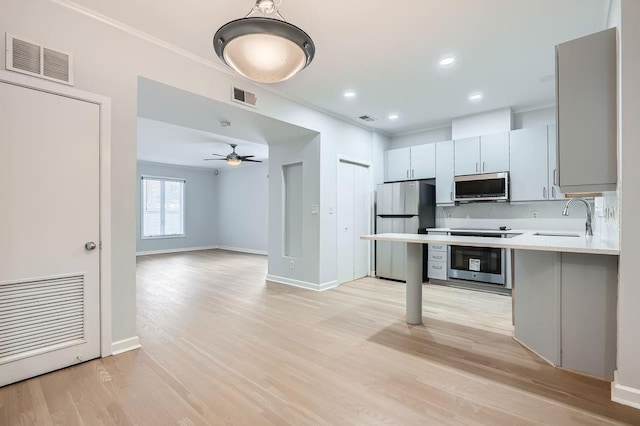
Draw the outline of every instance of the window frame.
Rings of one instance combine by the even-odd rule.
[[[180,238],[186,238],[186,207],[185,203],[186,195],[186,178],[145,175],[141,175],[140,180],[140,195],[139,199],[140,205],[140,239],[143,240],[163,239]],[[145,228],[145,196],[146,194],[144,182],[145,179],[150,180],[161,181],[160,211],[161,219],[161,228],[164,233],[165,199],[165,182],[178,182],[182,184],[181,203],[181,210],[182,230],[182,234],[172,234],[168,235],[164,234],[148,236],[144,234]]]

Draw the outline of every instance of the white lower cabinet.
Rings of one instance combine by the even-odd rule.
[[[427,264],[428,270],[428,278],[432,279],[447,280],[448,278],[448,246],[444,244],[428,244],[428,260]],[[430,235],[446,235],[446,233],[434,231],[436,232],[429,232]]]

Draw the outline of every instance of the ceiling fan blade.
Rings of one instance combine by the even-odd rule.
[[[222,155],[214,153],[212,155],[223,157],[227,158],[225,157],[228,157],[226,155]]]
[[[241,161],[245,162],[243,161],[250,162],[254,162],[259,163],[264,162],[260,160],[244,159]]]
[[[212,161],[217,160],[222,161],[226,161],[226,158],[207,158],[209,159],[204,159],[204,161]]]
[[[249,155],[247,156],[240,156],[238,157],[244,160],[245,159],[251,158],[256,156],[252,155]]]

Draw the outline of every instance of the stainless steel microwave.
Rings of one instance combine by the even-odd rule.
[[[456,176],[454,182],[454,200],[458,202],[497,201],[509,201],[509,176],[508,172],[501,172],[499,173],[491,173],[472,175]]]

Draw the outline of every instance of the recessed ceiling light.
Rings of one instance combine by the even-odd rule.
[[[439,62],[440,66],[447,67],[445,66],[449,66],[455,63],[456,61],[456,59],[454,57],[450,56],[446,57],[443,57]]]
[[[347,98],[352,98],[356,96],[356,95],[355,91],[349,90],[348,90],[344,92],[344,97]]]
[[[480,101],[483,98],[483,94],[478,92],[468,95],[470,96],[468,97],[469,101],[476,102]]]
[[[389,120],[397,120],[399,117],[399,115],[397,114],[390,114],[388,117]]]

